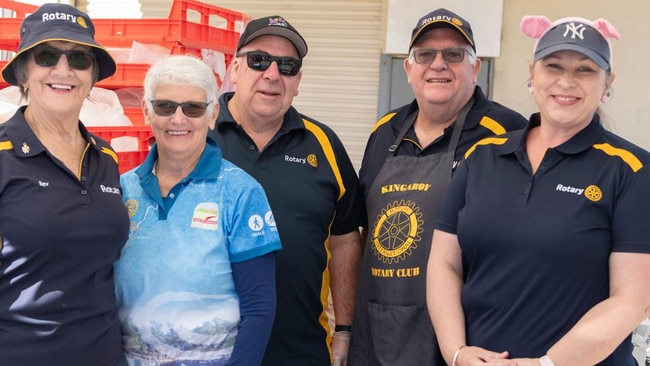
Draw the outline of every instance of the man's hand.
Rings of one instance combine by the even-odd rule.
[[[332,340],[332,352],[334,361],[333,362],[333,366],[347,366],[347,359],[351,333],[347,331],[339,331],[333,333]]]

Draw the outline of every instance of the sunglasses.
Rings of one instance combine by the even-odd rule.
[[[290,57],[275,57],[263,52],[246,52],[238,55],[237,57],[246,56],[247,58],[247,64],[249,68],[258,71],[265,71],[270,67],[273,62],[276,62],[280,74],[288,76],[294,76],[298,74],[302,65],[302,61],[298,59]]]
[[[419,49],[412,52],[414,59],[417,64],[430,64],[434,62],[437,53],[440,52],[442,56],[445,63],[458,63],[463,61],[464,59],[465,52],[470,52],[463,48],[446,48],[441,50],[427,49]]]
[[[204,115],[208,106],[211,102],[203,102],[189,101],[180,103],[168,100],[150,100],[155,114],[157,115],[166,117],[171,116],[175,113],[179,105],[184,115],[190,118],[197,118]]]
[[[44,47],[33,51],[33,57],[36,64],[42,67],[52,67],[57,65],[62,55],[65,55],[67,60],[68,66],[73,69],[83,71],[89,69],[95,60],[95,54],[90,52],[79,50],[62,50],[51,47]]]

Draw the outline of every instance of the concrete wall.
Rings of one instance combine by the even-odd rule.
[[[650,2],[646,0],[626,0],[615,2],[584,0],[567,1],[563,0],[504,0],[504,8],[501,55],[495,61],[494,99],[515,109],[526,115],[536,111],[533,101],[527,90],[528,64],[532,59],[534,40],[524,35],[519,28],[520,19],[525,15],[544,15],[553,20],[569,16],[578,16],[590,19],[605,18],[615,26],[621,35],[621,40],[612,40],[613,48],[613,71],[616,75],[610,101],[602,106],[606,123],[609,129],[627,139],[650,150],[650,76],[645,67],[650,54],[649,40],[650,26],[647,15],[650,10]]]

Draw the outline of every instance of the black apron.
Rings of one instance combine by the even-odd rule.
[[[367,208],[369,228],[367,241],[362,261],[352,336],[350,366],[442,366],[446,365],[440,353],[426,305],[426,266],[428,261],[433,230],[438,211],[450,182],[455,153],[467,114],[472,104],[472,100],[461,110],[454,126],[447,152],[420,157],[396,155],[397,148],[415,120],[417,112],[409,116],[393,145],[389,149],[389,154],[368,193]]]

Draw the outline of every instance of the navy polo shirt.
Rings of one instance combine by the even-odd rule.
[[[462,252],[462,262],[465,281],[462,291],[462,302],[466,318],[467,344],[494,350],[508,350],[511,357],[541,357],[559,339],[567,333],[586,312],[609,296],[609,257],[612,252],[650,253],[650,226],[647,221],[650,204],[650,153],[603,129],[597,114],[588,126],[562,145],[548,149],[536,173],[532,173],[525,149],[526,136],[530,128],[540,125],[539,114],[534,114],[527,129],[483,140],[468,151],[466,159],[456,171],[438,219],[437,229],[457,234]],[[628,338],[601,365],[636,365],[631,354],[632,346]]]
[[[239,166],[261,183],[264,188],[276,221],[283,249],[278,252],[276,260],[277,304],[276,317],[263,365],[329,365],[330,357],[326,339],[328,330],[325,312],[329,287],[328,260],[328,235],[342,235],[355,231],[365,223],[365,210],[356,173],[342,143],[330,128],[301,114],[292,106],[286,114],[282,128],[262,151],[258,150],[255,144],[228,111],[227,102],[234,93],[226,93],[219,98],[220,108],[216,128],[208,134],[217,141],[222,150],[223,157]]]
[[[2,240],[0,252],[0,363],[5,365],[113,365],[122,355],[120,332],[117,319],[112,264],[118,257],[128,235],[129,221],[126,209],[122,203],[116,155],[107,143],[88,133],[80,122],[79,127],[88,144],[83,157],[81,174],[78,178],[58,160],[48,153],[29,127],[23,116],[24,106],[9,120],[0,126],[0,233]]]
[[[454,167],[461,160],[465,152],[476,142],[483,138],[500,134],[525,127],[527,120],[522,115],[487,98],[477,85],[473,95],[474,103],[467,115],[455,154]],[[367,142],[359,175],[360,180],[365,198],[371,186],[389,154],[388,149],[396,140],[408,116],[418,111],[417,101],[413,100],[412,102],[386,114],[375,125]],[[399,145],[395,154],[409,156],[425,156],[447,152],[454,124],[446,128],[443,135],[427,146],[420,146],[412,125]],[[451,174],[453,166],[449,168]]]

